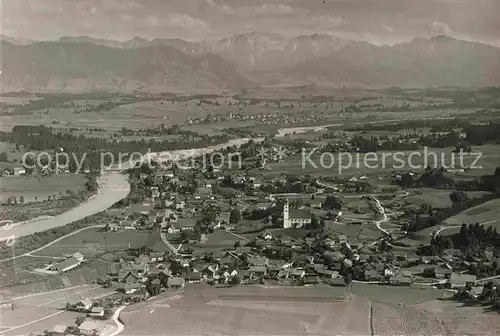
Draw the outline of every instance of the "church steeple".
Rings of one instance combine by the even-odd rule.
[[[289,201],[286,197],[283,206],[283,226],[285,229],[291,227],[289,216]]]

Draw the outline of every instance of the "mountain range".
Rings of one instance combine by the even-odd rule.
[[[2,70],[2,91],[30,90],[35,91],[84,91],[102,89],[117,91],[142,90],[156,92],[212,92],[260,86],[283,86],[316,84],[320,86],[377,88],[393,86],[408,87],[451,86],[460,87],[475,87],[500,85],[500,48],[475,42],[468,42],[445,36],[438,36],[431,38],[419,38],[391,46],[377,46],[364,42],[344,40],[324,34],[303,35],[290,38],[275,34],[253,32],[236,35],[216,41],[189,42],[179,39],[157,39],[149,40],[137,37],[124,42],[86,37],[63,37],[56,41],[32,41],[12,39],[2,36],[0,47]]]

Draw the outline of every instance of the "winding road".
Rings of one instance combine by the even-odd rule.
[[[457,228],[461,228],[461,225],[455,225],[453,226],[448,226],[439,228],[433,235],[434,239],[436,239],[440,233],[446,230]],[[486,225],[497,222],[499,220],[490,220],[492,221],[482,222],[484,223],[479,223],[479,225]]]

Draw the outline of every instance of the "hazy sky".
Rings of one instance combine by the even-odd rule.
[[[87,36],[125,40],[137,35],[146,38],[180,38],[188,40],[217,39],[238,33],[257,31],[294,35],[317,33],[328,33],[341,38],[363,40],[377,44],[398,42],[417,37],[426,37],[443,34],[465,39],[500,45],[500,0],[296,0],[96,0],[0,0],[1,33],[9,36],[36,39],[56,39],[62,36]]]

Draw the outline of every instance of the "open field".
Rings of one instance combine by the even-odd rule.
[[[446,295],[450,296],[450,293],[442,290],[427,288],[403,287],[381,285],[373,284],[353,283],[352,288],[352,292],[357,295],[364,297],[374,302],[385,303],[394,305],[402,303],[405,305],[412,305],[433,300],[444,297]]]
[[[331,292],[332,288],[283,288],[243,287],[234,288],[195,290],[187,287],[182,297],[176,300],[166,299],[139,305],[125,309],[121,316],[127,326],[122,335],[199,335],[204,334],[231,335],[292,335],[303,334],[326,335],[338,334],[347,335],[370,335],[369,302],[362,298],[354,296],[346,302],[325,300],[325,293]]]
[[[18,97],[14,97],[0,96],[0,102],[1,104],[12,105],[22,105],[27,104],[33,101],[39,100],[40,98],[33,95],[34,96]]]
[[[444,208],[453,205],[449,197],[451,190],[442,190],[426,188],[420,188],[418,189],[409,189],[408,191],[411,193],[417,192],[417,194],[411,195],[405,198],[405,202],[408,204],[414,204],[418,205],[427,204],[431,205],[434,208]],[[466,192],[469,198],[479,197],[488,193],[486,192]]]
[[[449,218],[444,221],[444,224],[451,225],[460,225],[464,223],[482,223],[491,221],[495,220],[499,220],[500,199],[496,199],[489,201],[472,208],[466,210],[455,216]]]
[[[27,176],[9,176],[0,178],[0,190],[1,194],[0,198],[0,202],[7,200],[10,196],[24,197],[24,202],[43,201],[50,197],[60,198],[66,195],[68,190],[76,193],[84,189],[86,180],[83,175],[73,174],[60,174],[62,175],[42,176],[35,177]]]
[[[40,281],[46,278],[46,275],[41,274],[34,271],[35,268],[44,268],[46,264],[53,262],[57,262],[57,259],[48,258],[32,257],[27,256],[1,263],[0,283],[4,286],[11,285],[20,282],[20,283],[27,282]]]
[[[92,298],[98,298],[109,295],[115,291],[109,288],[104,288],[98,285],[85,285],[61,290],[44,293],[40,293],[37,295],[30,295],[13,300],[16,305],[51,308],[54,309],[61,309],[65,307],[67,302],[72,302],[80,300],[82,296]]]
[[[37,255],[56,257],[77,252],[81,252],[85,257],[89,258],[98,254],[106,252],[119,251],[126,250],[129,246],[134,247],[140,247],[140,243],[145,243],[150,235],[150,231],[143,231],[129,230],[117,232],[100,232],[98,228],[86,230],[63,239],[56,243],[38,252]]]
[[[410,233],[408,237],[399,240],[397,241],[408,246],[416,247],[423,244],[429,244],[431,238],[436,232],[442,228],[446,228],[440,232],[440,235],[446,236],[458,234],[462,224],[487,223],[483,226],[486,227],[491,226],[500,231],[500,221],[498,218],[498,209],[500,205],[500,199],[495,199],[466,210],[456,215],[445,220],[439,225],[423,229],[416,232]]]
[[[465,306],[461,303],[444,300],[434,300],[417,305],[415,308],[429,313],[434,317],[442,321],[447,330],[449,335],[467,335],[476,336],[497,335],[500,328],[500,320],[498,312],[485,312],[483,307],[477,307]]]
[[[213,233],[208,235],[207,236],[208,240],[204,245],[182,244],[183,248],[192,248],[195,253],[200,254],[198,253],[218,251],[229,248],[233,248],[235,243],[239,241],[242,246],[249,241],[246,237],[235,234],[222,230],[218,230]]]
[[[355,239],[356,239],[362,228],[362,226],[361,225],[349,224],[342,224],[336,223],[332,221],[325,221],[325,228],[334,232],[338,234],[342,234],[347,236],[350,240]]]
[[[451,152],[455,148],[428,148],[427,152],[423,149],[416,151],[384,152],[378,153],[377,159],[373,160],[374,155],[366,156],[362,153],[332,153],[334,160],[332,164],[331,155],[325,154],[322,162],[320,154],[315,153],[309,156],[310,150],[305,150],[304,155],[300,154],[286,157],[283,163],[271,163],[267,165],[271,170],[265,173],[270,176],[277,176],[283,174],[302,175],[306,174],[321,175],[342,174],[348,176],[353,175],[357,176],[388,173],[395,169],[406,171],[423,171],[427,165],[434,166],[442,166],[459,168],[461,164],[459,155]],[[468,177],[477,177],[486,174],[492,174],[500,161],[500,145],[488,145],[474,148],[475,153],[482,153],[482,157],[476,165],[482,167],[478,169],[472,169],[466,173]],[[472,165],[477,158],[474,154],[463,156],[463,166]]]
[[[440,320],[434,317],[430,314],[410,307],[406,307],[386,305],[374,302],[372,307],[373,335],[445,335],[445,329]]]
[[[17,150],[15,144],[3,142],[0,142],[0,153],[3,152],[7,154],[7,161],[0,162],[0,169],[2,170],[7,168],[12,169],[18,167],[20,167],[22,162],[23,155],[28,151],[21,147]],[[2,126],[0,122],[0,132]]]

